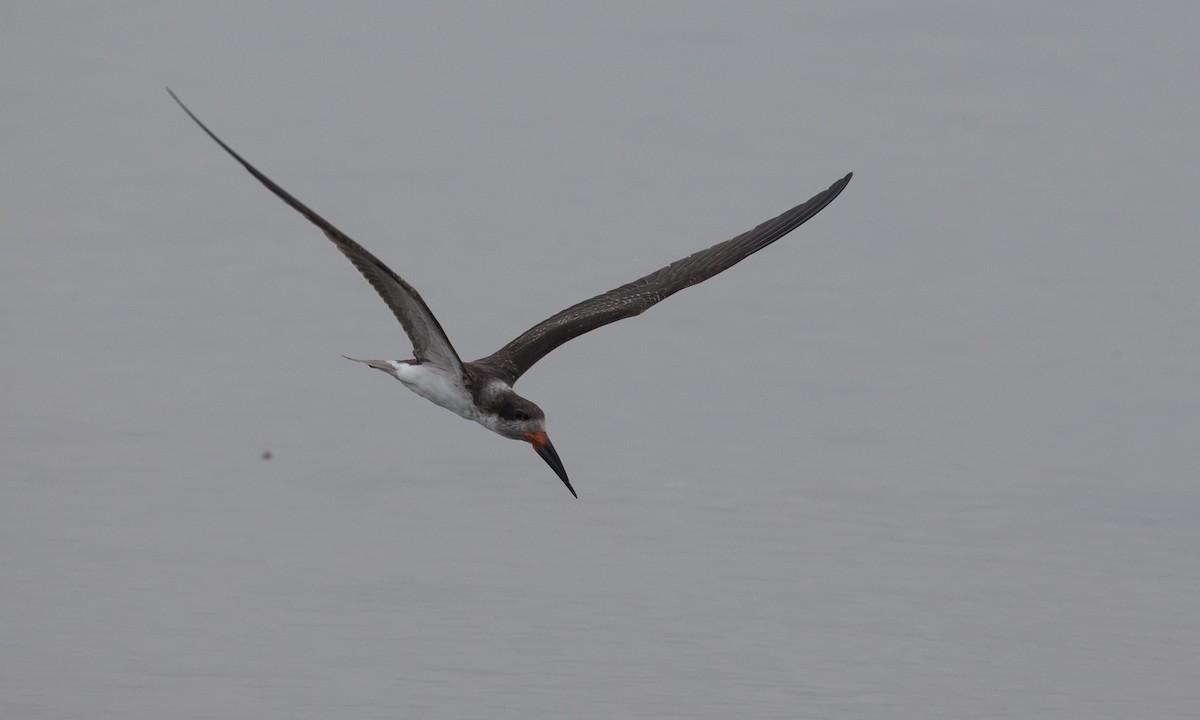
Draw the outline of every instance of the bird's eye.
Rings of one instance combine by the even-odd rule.
[[[515,409],[513,412],[513,417],[517,420],[528,420],[528,415],[524,410],[520,409]]]

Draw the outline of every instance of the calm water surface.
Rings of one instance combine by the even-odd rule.
[[[199,7],[184,11],[133,1],[114,8],[44,3],[11,10],[0,33],[1,120],[7,135],[0,207],[0,716],[16,718],[794,718],[1192,717],[1200,710],[1200,444],[1198,217],[1200,99],[1193,5],[1084,4],[811,6],[690,4]],[[576,340],[542,361],[517,388],[540,404],[581,499],[575,501],[529,448],[490,435],[338,355],[405,357],[408,349],[388,311],[321,235],[270,196],[188,123],[161,88],[168,84],[235,147],[419,287],[464,356],[481,357],[555,310],[749,228],[855,170],[848,191],[802,230],[726,274],[639,317]]]

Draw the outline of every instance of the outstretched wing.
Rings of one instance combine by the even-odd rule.
[[[574,305],[537,324],[493,354],[474,362],[491,367],[512,384],[533,365],[550,352],[573,338],[621,319],[638,315],[673,294],[716,275],[779,239],[815,215],[841,193],[852,177],[850,173],[810,200],[736,237],[695,253],[632,282]]]
[[[463,364],[437,320],[416,290],[371,253],[256,169],[218,137],[193,114],[168,87],[167,92],[202,130],[268,189],[319,228],[351,262],[375,289],[400,323],[412,342],[415,359],[427,362],[456,377],[465,379]]]

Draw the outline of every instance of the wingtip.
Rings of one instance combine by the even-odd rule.
[[[853,176],[853,172],[848,172],[845,176],[834,182],[821,196],[828,197],[827,201],[818,208],[818,211],[835,198],[846,188]]]

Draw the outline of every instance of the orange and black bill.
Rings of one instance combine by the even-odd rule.
[[[539,456],[551,467],[574,497],[578,497],[569,480],[565,469],[554,447],[545,432],[527,433],[526,438],[531,444]]]

